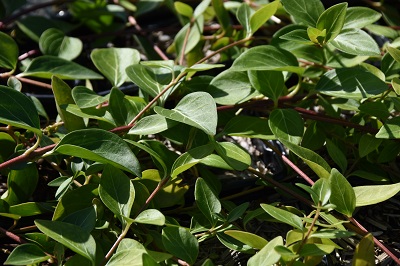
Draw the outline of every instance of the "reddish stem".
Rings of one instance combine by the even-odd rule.
[[[17,235],[1,227],[0,228],[0,232],[4,234],[4,235],[21,244],[27,242],[24,239]]]

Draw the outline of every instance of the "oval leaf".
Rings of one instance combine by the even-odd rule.
[[[283,238],[280,236],[278,236],[273,239],[258,252],[257,254],[250,258],[247,264],[249,266],[271,265],[273,265],[278,262],[281,257],[281,255],[274,249],[276,246],[280,246],[283,245]]]
[[[375,253],[375,250],[373,237],[371,233],[370,233],[366,235],[365,235],[357,245],[355,250],[354,253],[352,264],[352,266],[361,266],[372,265],[376,265],[374,253]]]
[[[222,212],[221,211],[221,204],[219,200],[214,193],[207,184],[202,178],[197,178],[195,186],[195,193],[194,191],[196,204],[199,209],[210,222],[214,225],[216,221],[214,214]]]
[[[39,178],[37,167],[35,163],[30,163],[25,168],[16,170],[11,170],[8,175],[7,184],[8,189],[6,193],[7,196],[2,198],[11,206],[28,201],[31,196],[35,192]]]
[[[261,93],[276,102],[278,98],[286,94],[287,90],[285,85],[283,73],[278,71],[249,71],[248,75],[251,83],[254,88]]]
[[[203,130],[206,134],[211,135],[216,135],[217,119],[218,119],[216,105],[214,100],[211,95],[205,92],[195,92],[187,95],[181,99],[181,100],[175,108],[171,110],[166,109],[157,106],[154,108],[155,112],[165,117]]]
[[[293,110],[289,109],[277,109],[272,111],[270,115],[268,123],[271,130],[278,139],[288,141],[296,145],[300,143],[304,132],[304,122],[299,113]]]
[[[47,260],[52,257],[50,255],[46,255],[42,249],[35,244],[31,244],[30,243],[26,244],[23,244],[19,245],[13,250],[4,263],[4,265],[29,265],[38,263],[43,262]]]
[[[241,242],[250,246],[257,249],[261,249],[266,245],[268,244],[268,241],[258,235],[243,231],[233,230],[225,230],[224,233],[240,241]]]
[[[50,28],[43,32],[39,40],[39,47],[42,53],[46,55],[58,56],[59,57],[68,60],[72,60],[79,56],[82,50],[83,45],[81,40],[77,38],[65,36],[63,31],[55,28]]]
[[[30,64],[24,72],[17,76],[31,76],[50,79],[53,75],[57,75],[59,78],[64,79],[76,80],[77,79],[103,79],[103,77],[95,72],[91,70],[76,63],[55,56],[43,55],[45,56],[40,56],[32,60]]]
[[[158,114],[153,114],[155,115],[150,115],[145,117],[141,119],[129,130],[128,134],[141,135],[146,135],[159,133],[164,131],[172,127],[178,123],[163,116]]]
[[[339,34],[342,29],[344,24],[346,11],[348,4],[346,3],[341,3],[330,7],[321,14],[317,21],[316,28],[321,31],[326,30],[325,42],[335,39]]]
[[[57,145],[54,149],[55,152],[67,155],[74,156],[107,164],[110,164],[116,167],[134,174],[141,177],[141,172],[139,162],[125,141],[113,133],[99,129],[85,129],[74,131],[66,135]]]
[[[91,58],[94,64],[99,71],[111,82],[114,87],[118,87],[122,85],[128,78],[126,71],[127,67],[134,64],[138,64],[140,60],[140,53],[136,49],[128,48],[116,48],[112,48],[94,49],[91,54]]]
[[[82,229],[78,226],[71,224],[63,222],[58,221],[40,220],[35,220],[35,224],[39,230],[51,238],[65,246],[75,252],[83,256],[91,261],[93,266],[95,262],[96,250],[96,243],[93,237],[87,232]]]
[[[364,7],[349,7],[346,12],[345,21],[343,27],[343,29],[351,29],[362,28],[368,25],[372,24],[381,18],[382,15],[378,12],[370,8]]]
[[[248,152],[245,151],[237,145],[233,143],[229,142],[216,142],[215,145],[215,149],[217,152],[223,159],[226,163],[234,169],[240,171],[242,171],[246,169],[250,166],[251,162],[251,158]]]
[[[18,60],[18,55],[19,51],[17,43],[15,42],[13,38],[6,34],[7,33],[0,32],[0,68],[4,68],[13,70],[14,68],[15,70]]]
[[[355,193],[356,199],[356,205],[357,207],[361,206],[365,206],[379,203],[389,199],[396,195],[400,190],[400,182],[395,184],[387,185],[379,185],[363,186],[355,187],[353,188]]]
[[[165,217],[159,210],[153,209],[149,209],[142,211],[134,220],[136,223],[147,224],[162,226],[165,224]]]
[[[356,196],[354,190],[350,184],[344,176],[337,170],[334,167],[331,172],[330,181],[331,190],[330,203],[336,205],[335,210],[347,216],[351,217],[355,209],[356,205]]]
[[[288,13],[293,16],[294,20],[298,23],[300,23],[308,26],[315,27],[319,17],[324,12],[325,8],[320,0],[281,0],[283,6]]]
[[[29,130],[39,135],[43,135],[40,129],[40,122],[39,117],[34,104],[27,96],[18,91],[5,86],[0,86],[0,123],[17,127]]]
[[[164,246],[166,250],[175,256],[185,261],[190,264],[193,264],[196,260],[199,250],[199,245],[197,239],[186,229],[182,227],[174,227],[165,227],[162,231],[162,241]]]
[[[394,117],[394,118],[387,120],[375,136],[376,138],[381,139],[396,139],[400,138],[400,117]]]
[[[251,16],[250,21],[250,25],[252,35],[254,33],[275,14],[280,4],[279,1],[274,1],[260,8]]]
[[[261,207],[270,215],[279,221],[285,223],[294,227],[298,229],[303,230],[303,225],[302,221],[300,217],[290,212],[267,204],[261,204]]]
[[[90,89],[83,86],[77,86],[72,89],[71,93],[75,103],[77,104],[79,108],[83,109],[97,106],[102,103],[106,101],[108,97],[104,97],[97,94],[97,93]],[[71,104],[74,102],[70,102]]]
[[[332,45],[339,50],[348,54],[354,55],[375,56],[380,56],[380,50],[377,44],[372,37],[362,30],[358,29],[348,29],[343,31],[333,40],[331,42]]]

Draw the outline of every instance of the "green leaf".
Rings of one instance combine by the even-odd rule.
[[[42,134],[40,127],[40,121],[35,106],[31,100],[26,96],[20,92],[11,88],[4,86],[0,86],[0,123],[17,127],[29,130],[41,136]]]
[[[323,5],[320,0],[281,0],[283,6],[288,13],[293,16],[294,20],[299,23],[309,26],[315,27],[319,17],[325,10]]]
[[[358,145],[359,149],[358,148],[360,158],[362,158],[364,157],[378,148],[382,141],[382,139],[378,139],[368,134],[363,134],[361,137]]]
[[[391,198],[397,194],[400,190],[400,182],[395,184],[387,185],[380,185],[362,186],[354,187],[354,190],[356,198],[356,207],[376,204],[387,200]]]
[[[193,264],[196,260],[199,250],[199,245],[197,239],[186,229],[182,227],[175,227],[167,227],[163,228],[162,233],[162,241],[164,246],[166,250],[175,256],[185,261],[190,264]]]
[[[93,119],[106,122],[107,123],[109,127],[115,127],[116,125],[110,113],[104,108],[96,109],[98,108],[93,107],[89,108],[81,109],[75,104],[67,104],[64,108],[67,112],[81,118]]]
[[[38,263],[43,262],[47,260],[52,257],[50,255],[46,255],[42,249],[35,244],[27,243],[28,244],[23,244],[19,245],[13,250],[4,263],[4,265],[29,265]]]
[[[364,7],[349,7],[346,12],[345,21],[343,27],[343,29],[353,29],[362,28],[368,25],[372,24],[381,18],[382,15],[378,12],[370,8]]]
[[[36,109],[38,114],[44,118],[45,118],[48,123],[49,121],[49,117],[43,105],[39,99],[34,96],[30,95],[29,97],[35,106]]]
[[[273,265],[278,262],[281,257],[281,255],[274,249],[276,246],[280,246],[283,245],[283,238],[280,236],[278,236],[273,239],[269,241],[267,245],[266,245],[255,255],[249,259],[247,265],[250,266],[271,265]]]
[[[269,118],[268,122],[270,128],[273,133],[278,139],[288,141],[294,144],[300,144],[301,140],[304,133],[304,122],[299,113],[293,110],[289,109],[277,109],[272,111]]]
[[[98,106],[99,104],[103,103],[108,100],[108,97],[104,97],[99,95],[92,90],[86,87],[82,86],[77,86],[72,89],[71,93],[74,100],[74,102],[69,102],[70,104],[75,103],[79,106],[78,107],[82,109],[87,108]]]
[[[95,264],[96,250],[96,243],[93,237],[87,232],[82,229],[78,226],[71,224],[63,222],[58,221],[40,220],[35,220],[35,224],[39,230],[48,236],[53,239],[75,252],[83,256],[91,261],[93,266]]]
[[[117,169],[112,166],[107,164],[104,168],[101,178],[99,189],[99,195],[104,204],[123,222],[125,220],[121,217],[129,217],[135,197],[135,190],[131,181],[121,170]]]
[[[353,232],[335,229],[323,229],[325,230],[320,230],[312,233],[310,237],[311,238],[321,238],[328,239],[343,238],[347,238],[355,235],[355,233]]]
[[[399,38],[399,33],[394,29],[390,27],[386,26],[376,25],[377,24],[373,24],[365,27],[366,29],[367,30],[373,34],[378,35],[379,35],[392,39],[396,39],[398,36]]]
[[[126,71],[125,71],[127,67],[134,64],[138,64],[140,60],[140,53],[136,49],[128,48],[104,48],[102,49],[94,49],[91,53],[91,58],[97,69],[111,82],[114,87],[118,87],[122,85],[128,78]]]
[[[261,237],[255,234],[243,231],[235,230],[225,230],[224,233],[238,240],[243,243],[252,247],[256,249],[261,249],[266,245],[268,244],[268,241]]]
[[[241,218],[241,217],[247,209],[249,207],[249,203],[247,202],[246,202],[236,207],[232,210],[230,211],[227,217],[227,222],[231,222],[230,223],[237,220],[237,219]]]
[[[212,224],[213,225],[215,225],[216,221],[214,214],[217,214],[221,212],[221,204],[218,198],[203,179],[199,177],[196,181],[195,188],[195,192],[194,192],[196,204],[199,209],[204,215]]]
[[[165,224],[165,217],[159,210],[155,209],[149,209],[142,211],[134,220],[134,222],[144,224],[148,224],[162,226]]]
[[[329,178],[331,189],[330,203],[336,205],[335,210],[347,216],[351,217],[355,209],[356,205],[356,196],[354,190],[350,184],[344,176],[337,170],[334,167],[331,172],[331,176]]]
[[[18,60],[19,49],[17,44],[12,37],[3,32],[0,32],[0,68],[4,68],[13,70],[16,68]]]
[[[109,102],[109,110],[115,122],[119,126],[128,125],[137,114],[144,108],[145,102],[140,98],[135,98],[129,99],[123,92],[116,88],[112,88],[110,95]]]
[[[250,25],[251,33],[253,34],[265,23],[275,14],[280,4],[280,2],[279,1],[275,1],[263,6],[260,8],[253,14],[252,15],[250,19]]]
[[[254,253],[253,248],[248,245],[244,244],[238,240],[228,235],[221,232],[222,233],[217,233],[217,237],[218,239],[223,245],[232,250],[237,250],[235,251],[243,252]]]
[[[141,135],[146,135],[159,133],[164,131],[172,127],[178,123],[176,122],[158,114],[153,114],[155,115],[150,115],[145,117],[141,119],[129,130],[128,134]]]
[[[370,72],[361,67],[355,67],[353,68],[345,68],[330,70],[324,74],[316,85],[316,89],[323,94],[342,98],[361,99],[370,97],[381,94],[388,89],[387,84]]]
[[[321,178],[327,178],[330,176],[331,168],[327,162],[318,154],[310,150],[300,146],[291,143],[287,141],[281,140],[282,143],[289,149],[298,156]]]
[[[193,8],[189,5],[179,1],[175,1],[177,2],[174,2],[174,6],[177,13],[184,16],[188,18],[191,18],[193,15]]]
[[[58,29],[54,28],[50,28],[45,31],[41,34],[39,41],[39,47],[41,52],[46,55],[57,56],[64,59],[68,60],[72,60],[79,56],[82,50],[83,46],[82,41],[77,38],[65,36],[64,32]]]
[[[251,14],[252,16],[252,11],[250,7],[247,3],[242,3],[238,9],[237,10],[236,17],[241,25],[242,25],[247,37],[251,36],[252,34],[250,22]]]
[[[31,196],[32,196],[36,189],[39,178],[37,167],[35,163],[30,163],[25,168],[17,170],[11,170],[8,175],[7,184],[8,189],[6,193],[7,197],[3,198],[10,206],[14,205],[28,201]]]
[[[215,102],[211,95],[205,92],[193,92],[183,97],[175,108],[171,110],[165,109],[161,107],[157,106],[154,108],[155,112],[170,119],[198,128],[202,130],[209,135],[216,135],[217,119],[217,111]]]
[[[371,233],[366,234],[357,245],[353,255],[352,266],[364,266],[375,265],[375,255],[374,257],[375,250],[373,237]]]
[[[225,126],[221,134],[232,136],[239,136],[253,138],[258,138],[267,140],[275,138],[268,125],[268,120],[260,117],[246,116],[242,115],[238,115],[233,117]]]
[[[303,44],[313,44],[313,41],[315,42],[316,37],[310,38],[307,30],[303,29],[296,29],[294,30],[289,32],[278,37],[281,39],[297,42]],[[311,39],[314,41],[309,40]]]
[[[358,29],[346,29],[341,32],[335,39],[330,42],[334,47],[343,52],[354,55],[375,56],[380,56],[380,50],[377,44],[371,36],[362,30]]]
[[[202,159],[200,163],[211,167],[219,168],[227,170],[234,170],[231,166],[227,164],[225,160],[220,156],[215,154],[211,154]]]
[[[218,0],[212,0],[212,5],[215,12],[215,14],[219,22],[223,29],[228,33],[231,27],[231,19],[228,12],[225,7],[223,2],[222,2]]]
[[[140,176],[141,174],[140,166],[138,160],[125,141],[118,136],[108,131],[92,128],[94,129],[86,129],[74,131],[66,135],[57,145],[53,150],[58,153],[82,158],[112,165],[121,169]]]
[[[390,115],[390,113],[386,104],[380,101],[371,102],[369,101],[365,101],[357,108],[364,113],[377,117],[383,120],[386,120]]]
[[[205,145],[194,148],[186,152],[180,156],[175,161],[172,167],[171,172],[171,177],[173,178],[190,168],[201,161],[204,158],[208,155],[209,155],[213,152],[214,148],[213,144],[210,143]]]
[[[400,138],[400,117],[395,117],[386,121],[375,136],[376,138],[383,139],[395,139]]]
[[[195,7],[194,13],[193,15],[195,19],[202,15],[204,14],[202,13],[205,13],[211,2],[211,0],[204,0],[200,2],[196,8]]]
[[[323,256],[327,254],[329,254],[334,251],[335,247],[336,246],[331,245],[321,244],[305,244],[299,252],[299,255],[304,257],[309,256]]]
[[[342,29],[344,24],[345,19],[346,11],[348,4],[346,3],[341,3],[332,6],[323,12],[318,19],[316,26],[317,29],[322,30],[326,29],[326,32],[325,43],[334,39],[338,36]]]
[[[390,46],[387,46],[387,50],[388,52],[393,58],[394,59],[399,63],[400,63],[400,50]]]
[[[215,100],[216,104],[227,105],[232,105],[241,103],[246,101],[258,95],[259,94],[252,86],[249,80],[248,76],[246,72],[242,72],[232,71],[228,69],[228,70],[222,72],[212,79],[208,87],[205,91],[209,93]]]
[[[201,36],[203,32],[204,21],[204,17],[201,15],[197,17],[197,19],[192,23],[194,24],[189,23],[182,27],[180,31],[176,34],[175,39],[175,50],[178,56],[176,57],[178,58],[180,57],[184,47],[185,47],[184,53],[185,55],[194,49],[201,39]],[[186,38],[187,33],[189,38]],[[187,32],[189,31],[189,34]]]
[[[276,102],[279,98],[287,93],[287,89],[285,85],[283,73],[278,71],[249,71],[248,73],[250,82],[255,89],[264,95]]]
[[[347,166],[348,164],[346,156],[342,150],[334,143],[331,140],[327,139],[326,140],[326,147],[329,155],[332,159],[339,167],[342,171],[343,173],[347,168]]]
[[[66,108],[68,104],[75,104],[70,87],[62,80],[56,76],[52,76],[52,88],[55,100],[58,113],[64,123],[65,128],[70,131],[85,128],[85,125],[83,119],[67,111]]]
[[[41,78],[45,78],[50,79],[53,75],[57,75],[59,78],[64,79],[76,80],[77,79],[102,79],[103,77],[95,72],[89,69],[78,64],[55,56],[44,55],[35,58],[32,61],[24,72],[18,75],[23,77],[26,76],[31,76]]]
[[[230,69],[233,71],[263,70],[273,70],[286,71],[298,73],[302,73],[303,69],[298,66],[298,62],[296,57],[288,51],[269,45],[261,45],[249,49],[240,55],[234,62]]]
[[[329,200],[331,195],[331,189],[329,180],[326,178],[320,178],[320,179],[316,181],[312,187],[313,192],[314,191],[318,198],[315,198],[315,197],[312,193],[311,196],[312,197],[314,202],[319,203],[317,202],[321,202],[322,207],[323,206],[328,203]]]
[[[248,152],[247,152],[234,143],[228,142],[215,142],[215,149],[218,154],[219,155],[223,158],[226,163],[234,169],[240,171],[242,171],[246,169],[250,166],[251,162],[251,158]]]
[[[398,78],[393,78],[391,82],[391,84],[393,88],[397,95],[400,95],[400,79]]]
[[[261,207],[270,215],[274,218],[283,223],[287,224],[296,228],[302,230],[304,229],[302,221],[300,217],[290,212],[267,204],[261,204]]]
[[[92,206],[82,209],[70,214],[61,220],[64,222],[76,225],[80,227],[84,230],[89,233],[95,228],[96,224],[96,205],[92,205]]]

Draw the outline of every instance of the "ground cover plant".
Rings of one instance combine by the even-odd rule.
[[[318,0],[242,1],[205,0],[195,2],[165,1],[91,0],[57,1],[27,5],[25,0],[0,1],[0,175],[1,184],[0,215],[1,261],[6,265],[233,265],[240,263],[250,265],[375,265],[377,254],[386,254],[392,264],[400,264],[396,233],[381,241],[358,220],[380,203],[394,200],[400,188],[398,156],[400,149],[400,100],[400,61],[399,14],[389,1],[364,1],[362,6],[351,6],[347,3],[327,4]],[[397,221],[398,213],[394,212],[389,221]]]

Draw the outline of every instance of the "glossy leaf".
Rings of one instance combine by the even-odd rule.
[[[214,225],[216,220],[214,214],[220,213],[221,211],[221,204],[218,198],[203,179],[199,177],[196,181],[195,188],[195,192],[194,192],[196,204],[199,209],[210,222]]]
[[[328,203],[329,200],[331,195],[331,189],[329,180],[326,178],[320,178],[320,179],[316,181],[312,187],[312,189],[315,193],[317,195],[317,199],[312,193],[311,196],[313,199],[314,203],[322,202],[321,203],[322,207],[323,206]]]
[[[394,118],[387,120],[375,136],[376,138],[381,139],[395,139],[400,138],[400,117],[394,117]]]
[[[400,182],[395,184],[387,185],[378,185],[362,186],[354,187],[354,190],[356,198],[356,207],[376,204],[387,200],[391,198],[397,194],[400,190]]]
[[[227,221],[230,222],[236,221],[238,219],[242,216],[249,206],[249,204],[250,203],[246,202],[236,207],[232,210],[230,211],[227,217]]]
[[[25,168],[17,170],[11,170],[8,175],[7,184],[7,196],[3,198],[10,206],[26,202],[33,194],[36,189],[39,178],[39,175],[36,164],[32,163],[26,166]]]
[[[343,172],[346,170],[348,162],[345,154],[336,144],[331,141],[332,140],[327,139],[326,142],[326,147],[329,155],[332,159],[339,167],[342,171]]]
[[[294,227],[298,229],[303,230],[303,225],[302,221],[300,217],[290,212],[267,204],[261,204],[261,207],[270,215],[279,221]]]
[[[317,84],[316,89],[320,92],[327,95],[332,96],[344,98],[357,99],[361,99],[373,96],[380,94],[388,89],[387,85],[381,80],[377,77],[371,73],[360,67],[353,68],[344,68],[331,70],[325,73]]]
[[[360,158],[364,157],[378,148],[382,141],[382,139],[378,139],[368,134],[365,134],[361,136],[359,143],[359,150],[358,148]]]
[[[98,106],[100,104],[104,102],[108,99],[108,97],[104,97],[97,94],[97,93],[90,89],[86,87],[82,86],[77,86],[72,89],[71,93],[75,103],[79,106],[78,107],[82,109],[87,108]],[[74,102],[70,102],[68,103],[72,103]]]
[[[261,7],[253,14],[252,15],[250,19],[250,25],[251,33],[253,34],[265,23],[275,14],[280,4],[279,1],[275,1]]]
[[[345,21],[343,27],[343,29],[353,29],[362,28],[368,25],[372,24],[381,18],[382,15],[378,12],[370,8],[364,7],[349,7],[346,12]]]
[[[376,265],[375,262],[375,250],[373,236],[370,232],[369,234],[365,235],[357,245],[353,255],[352,266],[365,266]]]
[[[82,50],[83,46],[82,41],[77,38],[65,36],[64,32],[58,29],[54,28],[50,28],[45,31],[41,34],[39,41],[39,47],[42,53],[46,55],[58,56],[59,57],[68,60],[72,60],[79,56]]]
[[[50,79],[53,75],[57,75],[60,79],[73,79],[71,80],[80,79],[102,79],[103,77],[91,70],[78,64],[55,56],[44,55],[34,58],[30,64],[24,72],[17,76],[31,76],[41,78],[45,78]]]
[[[298,66],[298,62],[295,56],[289,52],[285,50],[280,49],[270,45],[263,45],[255,47],[249,49],[240,55],[234,62],[231,68],[232,71],[264,70],[276,70],[293,72],[298,73],[302,73],[303,69]]]
[[[62,222],[73,224],[78,226],[84,230],[89,233],[95,228],[96,224],[96,205],[92,205],[92,206],[85,208],[70,214],[64,218],[63,217]]]
[[[184,96],[174,109],[170,110],[157,106],[154,108],[155,112],[167,118],[198,128],[202,130],[207,134],[212,135],[216,135],[217,118],[217,114],[216,105],[214,100],[210,94],[203,92],[194,92]]]
[[[340,172],[335,169],[332,169],[330,178],[329,178],[331,189],[330,203],[336,205],[335,210],[347,216],[351,217],[355,209],[356,205],[356,196],[354,190],[350,184],[344,176]]]
[[[95,262],[96,250],[96,243],[93,237],[87,232],[82,229],[78,226],[64,222],[43,220],[35,220],[35,224],[39,230],[51,238],[62,244],[73,251],[83,256],[91,261],[93,266]]]
[[[225,230],[224,233],[240,241],[241,242],[250,246],[257,249],[261,249],[266,245],[268,244],[268,241],[261,237],[255,234],[243,231],[235,230]]]
[[[248,76],[249,74],[249,79],[252,85],[255,89],[275,102],[277,101],[279,97],[283,96],[287,93],[287,89],[284,80],[283,73],[278,71],[249,71]]]
[[[253,250],[253,248],[248,245],[244,244],[238,240],[228,235],[221,232],[216,235],[218,239],[223,245],[232,250],[235,250],[241,252],[252,252]]]
[[[81,118],[93,119],[106,122],[109,126],[116,127],[115,120],[114,122],[113,118],[109,112],[103,108],[98,109],[95,107],[80,109],[77,105],[73,104],[67,104],[65,108],[65,110],[69,113]]]
[[[215,147],[211,144],[208,144],[194,148],[190,150],[178,157],[174,163],[172,167],[171,173],[171,177],[175,177],[181,173],[185,171],[201,161],[204,158],[212,153]]]
[[[400,79],[398,78],[393,78],[391,82],[391,84],[393,88],[397,95],[400,95]]]
[[[354,232],[341,230],[335,229],[325,229],[323,230],[317,231],[311,234],[310,238],[321,238],[328,239],[343,238],[347,238],[355,235],[355,233]]]
[[[358,109],[364,113],[377,117],[383,120],[386,120],[390,115],[388,108],[385,103],[378,101],[373,102],[367,101],[359,105]]]
[[[250,166],[251,162],[251,158],[248,152],[245,151],[237,145],[233,143],[229,142],[216,142],[215,145],[215,149],[217,153],[221,156],[226,163],[234,169],[240,171],[242,171],[246,169]]]
[[[0,68],[11,69],[11,70],[15,69],[18,61],[18,57],[19,51],[18,46],[14,39],[7,34],[3,32],[0,32]]]
[[[281,257],[281,255],[274,249],[276,246],[280,246],[283,245],[283,240],[281,236],[278,236],[273,239],[269,241],[269,243],[262,248],[258,253],[249,259],[247,265],[250,266],[269,265],[273,265],[278,262]]]
[[[335,248],[336,247],[332,245],[320,244],[305,244],[299,252],[299,255],[304,256],[323,256],[327,254],[329,254],[333,252]]]
[[[304,131],[304,124],[303,120],[299,114],[299,113],[293,110],[289,109],[277,109],[272,111],[268,120],[269,126],[271,130],[278,139],[288,141],[294,144],[300,144]]]
[[[70,131],[85,128],[85,125],[83,119],[71,113],[66,110],[68,104],[75,104],[72,94],[71,88],[62,80],[56,76],[52,76],[52,88],[55,100],[58,113],[61,119],[64,123],[65,128]]]
[[[139,63],[140,59],[140,53],[136,49],[128,48],[105,48],[101,49],[94,49],[91,54],[91,58],[97,69],[111,82],[114,87],[118,87],[122,85],[128,78],[127,74],[125,70],[128,66]]]
[[[55,152],[62,154],[79,157],[85,159],[91,160],[111,165],[139,176],[141,175],[140,166],[138,160],[129,147],[120,137],[110,132],[99,129],[93,129],[87,129],[74,131],[66,135],[57,145],[54,149]]]
[[[321,31],[325,29],[326,33],[325,42],[331,41],[337,37],[342,29],[344,24],[346,11],[348,3],[341,3],[333,6],[332,6],[323,12],[318,19],[316,26],[317,29],[321,30]]]
[[[0,86],[0,123],[17,127],[29,130],[39,135],[43,135],[40,129],[40,121],[35,106],[31,100],[26,96],[20,92],[5,86]]]
[[[141,119],[129,130],[128,134],[141,135],[146,135],[159,133],[164,131],[172,127],[178,123],[163,116],[158,114],[153,114],[155,115],[150,115],[145,117]]]
[[[200,163],[208,166],[213,167],[219,168],[227,170],[234,170],[231,166],[227,164],[225,160],[220,156],[215,154],[211,154],[202,159]]]
[[[28,244],[23,244],[19,245],[13,250],[4,263],[4,265],[29,265],[38,263],[43,262],[49,259],[50,255],[45,254],[43,250],[35,244],[27,243]]]
[[[266,139],[266,140],[275,138],[272,133],[270,129],[268,124],[268,120],[260,117],[257,117],[240,115],[232,118],[226,125],[222,133],[231,136],[240,136],[244,137],[255,138]]]
[[[327,162],[318,154],[310,150],[300,146],[289,143],[291,142],[281,140],[282,143],[289,149],[303,160],[320,178],[328,178],[330,175],[331,168]]]
[[[137,114],[144,108],[145,103],[141,98],[138,102],[134,97],[131,101],[123,92],[116,88],[112,88],[109,99],[109,111],[117,125],[120,126],[128,125]]]
[[[323,5],[320,0],[281,0],[283,6],[288,13],[294,17],[294,19],[297,23],[306,24],[304,25],[315,27],[319,17],[325,10]]]
[[[343,52],[354,55],[375,56],[380,56],[380,50],[377,44],[372,37],[362,30],[358,29],[346,29],[341,32],[335,39],[330,42],[334,47]]]
[[[123,221],[122,217],[129,217],[135,197],[135,190],[131,181],[121,170],[117,169],[110,165],[105,165],[101,178],[99,189],[99,195],[103,203],[115,214]]]
[[[400,50],[390,46],[389,47],[388,45],[387,50],[392,57],[398,62],[400,63]]]
[[[250,20],[252,13],[252,11],[250,7],[247,3],[242,3],[238,9],[237,10],[236,16],[239,22],[243,27],[244,31],[246,32],[246,36],[251,36],[252,32],[251,29]]]
[[[166,250],[175,256],[185,261],[190,264],[193,264],[196,260],[199,250],[199,245],[197,240],[186,228],[180,227],[170,226],[172,227],[165,227],[162,231],[162,242]]]
[[[316,38],[315,37],[311,38],[313,40],[312,42],[310,39],[309,35],[307,30],[303,29],[296,29],[294,30],[282,35],[283,36],[279,36],[280,39],[288,40],[289,41],[294,41],[303,44],[313,44],[313,42]]]
[[[149,209],[142,211],[134,220],[136,223],[147,224],[162,226],[165,224],[165,217],[159,210],[155,209]]]
[[[212,79],[212,80],[208,87],[205,91],[209,93],[215,100],[216,104],[228,105],[232,105],[241,103],[246,101],[260,94],[252,87],[246,72],[240,72],[228,70],[223,72],[222,72]]]

